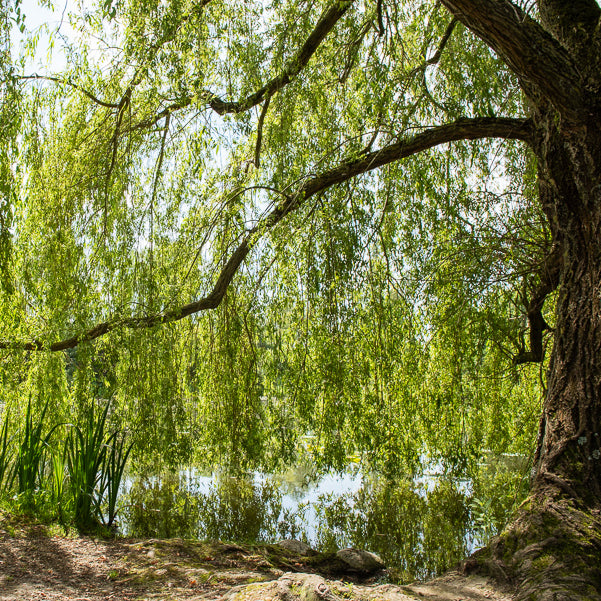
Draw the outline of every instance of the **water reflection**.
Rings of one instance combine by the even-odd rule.
[[[452,482],[441,480],[427,493],[423,486],[409,482],[374,482],[362,487],[356,494],[341,496],[335,499],[326,497],[318,507],[317,535],[318,547],[328,550],[350,545],[375,551],[383,558],[386,564],[394,568],[396,579],[403,581],[426,578],[450,568],[466,555],[468,548],[469,510],[467,497]]]
[[[331,474],[318,478],[306,467],[277,476],[254,474],[235,478],[224,474],[208,475],[194,470],[166,473],[158,477],[134,476],[127,481],[121,498],[123,534],[139,537],[216,539],[239,542],[274,542],[283,538],[294,538],[305,541],[317,550],[330,551],[349,546],[371,550],[379,554],[390,568],[393,581],[406,581],[429,578],[453,566],[504,524],[512,507],[525,491],[515,491],[521,477],[517,471],[498,464],[492,468],[487,464],[478,480],[470,483],[434,476],[412,481],[391,481],[361,474],[357,467],[341,474]],[[486,494],[486,484],[497,496],[494,508]]]
[[[275,483],[268,480],[257,482],[251,477],[232,477],[224,475],[213,478],[196,474],[192,469],[179,472],[169,472],[153,477],[136,476],[127,483],[122,498],[123,508],[122,513],[124,534],[140,537],[163,538],[181,537],[185,538],[216,539],[243,542],[268,541],[278,536],[278,524],[282,511],[282,495]]]

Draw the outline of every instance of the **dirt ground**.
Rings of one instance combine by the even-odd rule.
[[[362,582],[355,576],[336,572],[335,566],[315,559],[302,558],[273,545],[241,546],[219,542],[207,543],[176,540],[97,540],[85,537],[66,537],[51,533],[40,525],[24,528],[4,527],[0,523],[0,601],[64,600],[68,601],[187,600],[294,601],[298,599],[309,601],[367,600],[378,601],[405,601],[416,598],[431,601],[510,601],[511,590],[502,590],[480,577],[466,577],[454,572],[428,583],[399,586],[383,583],[383,576]]]

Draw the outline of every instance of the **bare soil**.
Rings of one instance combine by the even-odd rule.
[[[173,601],[222,599],[248,601],[342,600],[403,601],[416,598],[431,601],[510,601],[513,592],[476,576],[467,577],[455,571],[428,583],[401,586],[382,583],[382,576],[365,581],[352,574],[344,574],[331,556],[301,557],[274,545],[241,546],[219,542],[208,543],[179,540],[139,540],[121,539],[105,540],[86,537],[61,536],[40,525],[19,526],[0,522],[0,601],[16,600],[21,601],[53,600],[82,601],[169,600]]]

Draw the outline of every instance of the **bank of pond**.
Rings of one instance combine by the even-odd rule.
[[[446,477],[433,471],[414,479],[388,479],[363,471],[357,463],[341,472],[316,473],[306,464],[279,474],[255,473],[233,476],[225,472],[210,474],[191,468],[149,475],[130,475],[125,479],[121,496],[120,531],[125,535],[144,538],[182,538],[236,541],[245,543],[274,542],[284,539],[298,539],[319,551],[330,552],[349,547],[364,549],[377,553],[388,567],[391,580],[399,582],[427,579],[451,568],[501,529],[525,493],[523,482],[523,462],[507,457],[491,459],[482,464],[481,481]]]
[[[48,429],[43,426],[44,410],[35,420],[29,407],[22,427],[11,432],[9,415],[5,416],[0,431],[0,501],[9,511],[33,514],[36,518],[60,523],[66,528],[142,538],[178,538],[255,543],[294,539],[304,541],[317,551],[330,552],[349,547],[376,552],[388,567],[389,578],[397,582],[426,579],[446,571],[501,530],[527,492],[528,460],[519,457],[485,455],[468,478],[453,477],[425,458],[420,476],[390,479],[369,471],[356,459],[340,472],[318,470],[310,461],[278,473],[232,473],[224,468],[209,472],[193,467],[156,471],[147,469],[135,471],[127,466],[131,447],[123,433],[106,428],[107,409],[90,416],[79,425],[64,424]]]

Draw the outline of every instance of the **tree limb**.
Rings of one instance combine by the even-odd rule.
[[[255,148],[255,153],[254,162],[255,168],[260,168],[260,156],[262,143],[263,129],[264,122],[269,106],[271,98],[271,95],[268,95],[265,100],[262,108],[257,127],[257,138]]]
[[[522,350],[513,360],[514,365],[529,363],[540,363],[544,359],[543,336],[545,331],[550,329],[543,316],[542,310],[547,297],[556,289],[559,283],[562,255],[558,244],[548,256],[540,267],[538,276],[539,282],[534,287],[529,298],[524,294],[524,303],[529,327],[530,351]]]
[[[591,37],[596,38],[595,33],[599,34],[598,26],[601,15],[601,9],[595,0],[537,0],[538,9],[542,25],[568,50],[578,63],[581,71],[591,71],[594,77],[598,72],[598,46],[595,42],[591,43]]]
[[[568,53],[551,34],[509,0],[441,0],[450,12],[500,56],[521,80],[531,84],[557,108],[568,121],[577,122],[581,120],[583,107],[583,90],[580,73]]]
[[[292,60],[288,63],[280,74],[273,78],[259,89],[245,98],[237,101],[230,101],[224,100],[208,90],[203,90],[194,95],[186,96],[168,106],[152,117],[142,120],[131,128],[136,130],[145,129],[154,125],[169,114],[187,107],[192,103],[195,98],[199,99],[220,115],[242,113],[263,102],[265,98],[270,97],[288,84],[302,71],[318,48],[339,20],[348,10],[352,4],[352,0],[334,1],[329,9],[324,12],[319,21],[301,48]]]
[[[447,44],[453,32],[458,21],[455,17],[450,21],[442,37],[438,47],[435,53],[431,58],[427,59],[424,66],[430,66],[438,63]]]
[[[50,344],[37,340],[26,342],[0,341],[0,348],[7,349],[59,351],[75,347],[80,343],[94,340],[117,328],[150,328],[158,325],[177,321],[201,311],[218,307],[222,300],[234,276],[252,248],[262,236],[279,223],[286,216],[299,208],[312,196],[360,175],[440,145],[455,141],[491,138],[516,139],[531,143],[531,122],[527,119],[493,118],[478,118],[474,119],[461,119],[452,123],[430,128],[410,137],[376,151],[366,153],[358,158],[344,162],[337,167],[304,180],[293,194],[289,195],[254,227],[250,229],[222,269],[212,290],[207,296],[172,310],[150,316],[134,317],[103,322],[78,335]]]
[[[93,94],[88,90],[77,84],[69,80],[67,80],[54,76],[42,76],[35,73],[31,75],[18,76],[17,79],[22,80],[37,80],[48,81],[68,86],[82,93],[98,105],[108,108],[119,109],[122,103],[111,103],[100,99]]]
[[[561,41],[564,35],[581,35],[583,29],[592,30],[596,27],[601,16],[601,9],[595,0],[537,0],[537,5],[543,21],[545,25],[549,27],[551,32]]]

